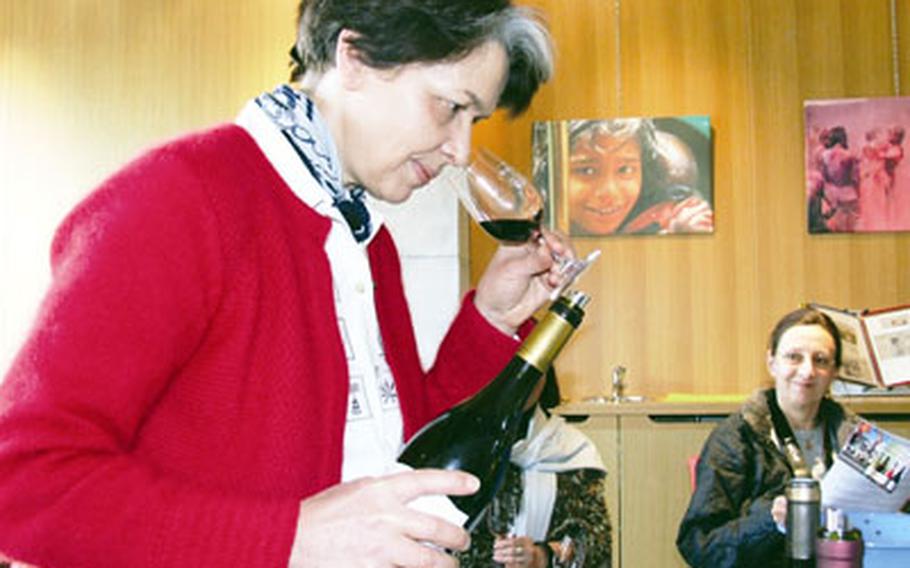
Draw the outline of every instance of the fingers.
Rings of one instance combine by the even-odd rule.
[[[536,544],[528,537],[507,537],[505,538],[497,538],[494,542],[492,561],[509,566],[528,566],[533,562]]]
[[[470,546],[470,537],[466,530],[459,526],[450,523],[430,514],[416,512],[402,521],[402,531],[404,535],[416,542],[431,543],[445,549],[464,551]]]
[[[562,285],[565,278],[558,257],[574,259],[575,254],[565,235],[542,228],[540,237],[519,245],[500,245],[478,283],[474,304],[487,321],[508,335],[514,334],[517,328],[550,300],[552,291]]]
[[[542,227],[541,234],[543,239],[546,244],[556,255],[573,259],[576,258],[575,252],[567,236],[562,233],[548,229]]]
[[[444,549],[463,550],[469,545],[469,536],[464,529],[435,515],[414,509],[411,505],[416,498],[445,500],[441,495],[467,495],[477,490],[479,483],[475,477],[463,472],[438,470],[418,470],[338,484],[301,502],[297,531],[292,547],[291,566],[304,565],[349,566],[352,559],[369,559],[376,566],[385,566],[449,568],[458,564]]]
[[[440,548],[414,541],[409,541],[399,547],[395,556],[394,565],[397,566],[419,568],[457,568],[458,564],[457,560]]]
[[[785,496],[781,495],[775,497],[772,503],[771,512],[772,517],[777,524],[782,525],[786,523],[787,509],[787,500]]]
[[[443,506],[455,508],[450,501],[444,501],[439,495],[466,495],[474,493],[480,487],[477,478],[464,472],[435,469],[425,469],[404,472],[388,476],[380,481],[380,491],[388,491],[396,500],[405,505],[411,503],[407,515],[403,515],[399,521],[403,534],[417,542],[427,542],[452,550],[465,550],[470,544],[469,534],[460,526],[440,517],[438,507],[434,509],[422,509],[419,498],[427,496],[438,499]]]
[[[670,218],[669,228],[671,232],[690,230],[709,230],[713,224],[713,211],[707,202],[695,197],[690,197],[674,205]]]
[[[568,265],[578,257],[567,236],[561,233],[542,228],[541,237],[538,241],[539,248],[538,253],[547,255],[541,261],[542,282],[550,291],[560,286],[566,277],[565,272]]]
[[[574,259],[578,257],[570,238],[565,234],[558,231],[546,230],[542,232],[544,240],[553,253],[563,258]]]
[[[397,473],[381,478],[378,482],[383,485],[383,489],[389,491],[395,498],[404,503],[423,495],[439,494],[444,495],[469,495],[474,493],[481,487],[478,479],[472,475],[461,471],[434,469],[421,469]]]

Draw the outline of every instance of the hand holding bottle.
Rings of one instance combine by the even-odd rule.
[[[577,291],[559,298],[537,324],[504,369],[479,392],[438,416],[419,431],[408,441],[398,460],[402,464],[418,469],[435,468],[471,472],[481,481],[481,489],[467,497],[453,497],[452,502],[467,517],[464,526],[472,529],[499,489],[512,446],[520,435],[519,428],[523,411],[540,379],[582,320],[589,296]]]
[[[463,550],[468,546],[469,538],[466,530],[432,515],[409,508],[408,502],[425,495],[471,495],[479,486],[476,478],[463,472],[426,469],[338,484],[301,502],[297,531],[292,547],[289,566],[347,566],[455,567],[458,563],[442,549]]]

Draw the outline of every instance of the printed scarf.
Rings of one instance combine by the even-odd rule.
[[[311,175],[331,197],[333,204],[340,212],[348,224],[356,241],[364,242],[372,232],[369,212],[363,202],[365,190],[360,186],[344,187],[341,180],[340,160],[328,129],[311,99],[304,94],[285,84],[277,87],[274,91],[260,95],[255,102],[274,123],[291,146]]]

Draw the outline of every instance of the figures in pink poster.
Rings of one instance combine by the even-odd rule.
[[[808,224],[810,233],[897,231],[910,230],[910,166],[904,164],[904,144],[906,128],[910,126],[910,97],[812,101],[806,102],[806,185]]]

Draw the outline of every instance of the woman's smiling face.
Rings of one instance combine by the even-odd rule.
[[[826,393],[836,373],[835,352],[835,341],[826,329],[819,325],[795,325],[781,335],[775,354],[768,353],[768,369],[775,382],[775,387],[780,400],[792,407],[805,407],[817,404]]]
[[[634,206],[642,190],[642,169],[640,145],[636,136],[618,137],[596,131],[591,134],[580,137],[573,146],[570,157],[568,187],[569,214],[573,223],[590,234],[608,234],[616,231]]]

